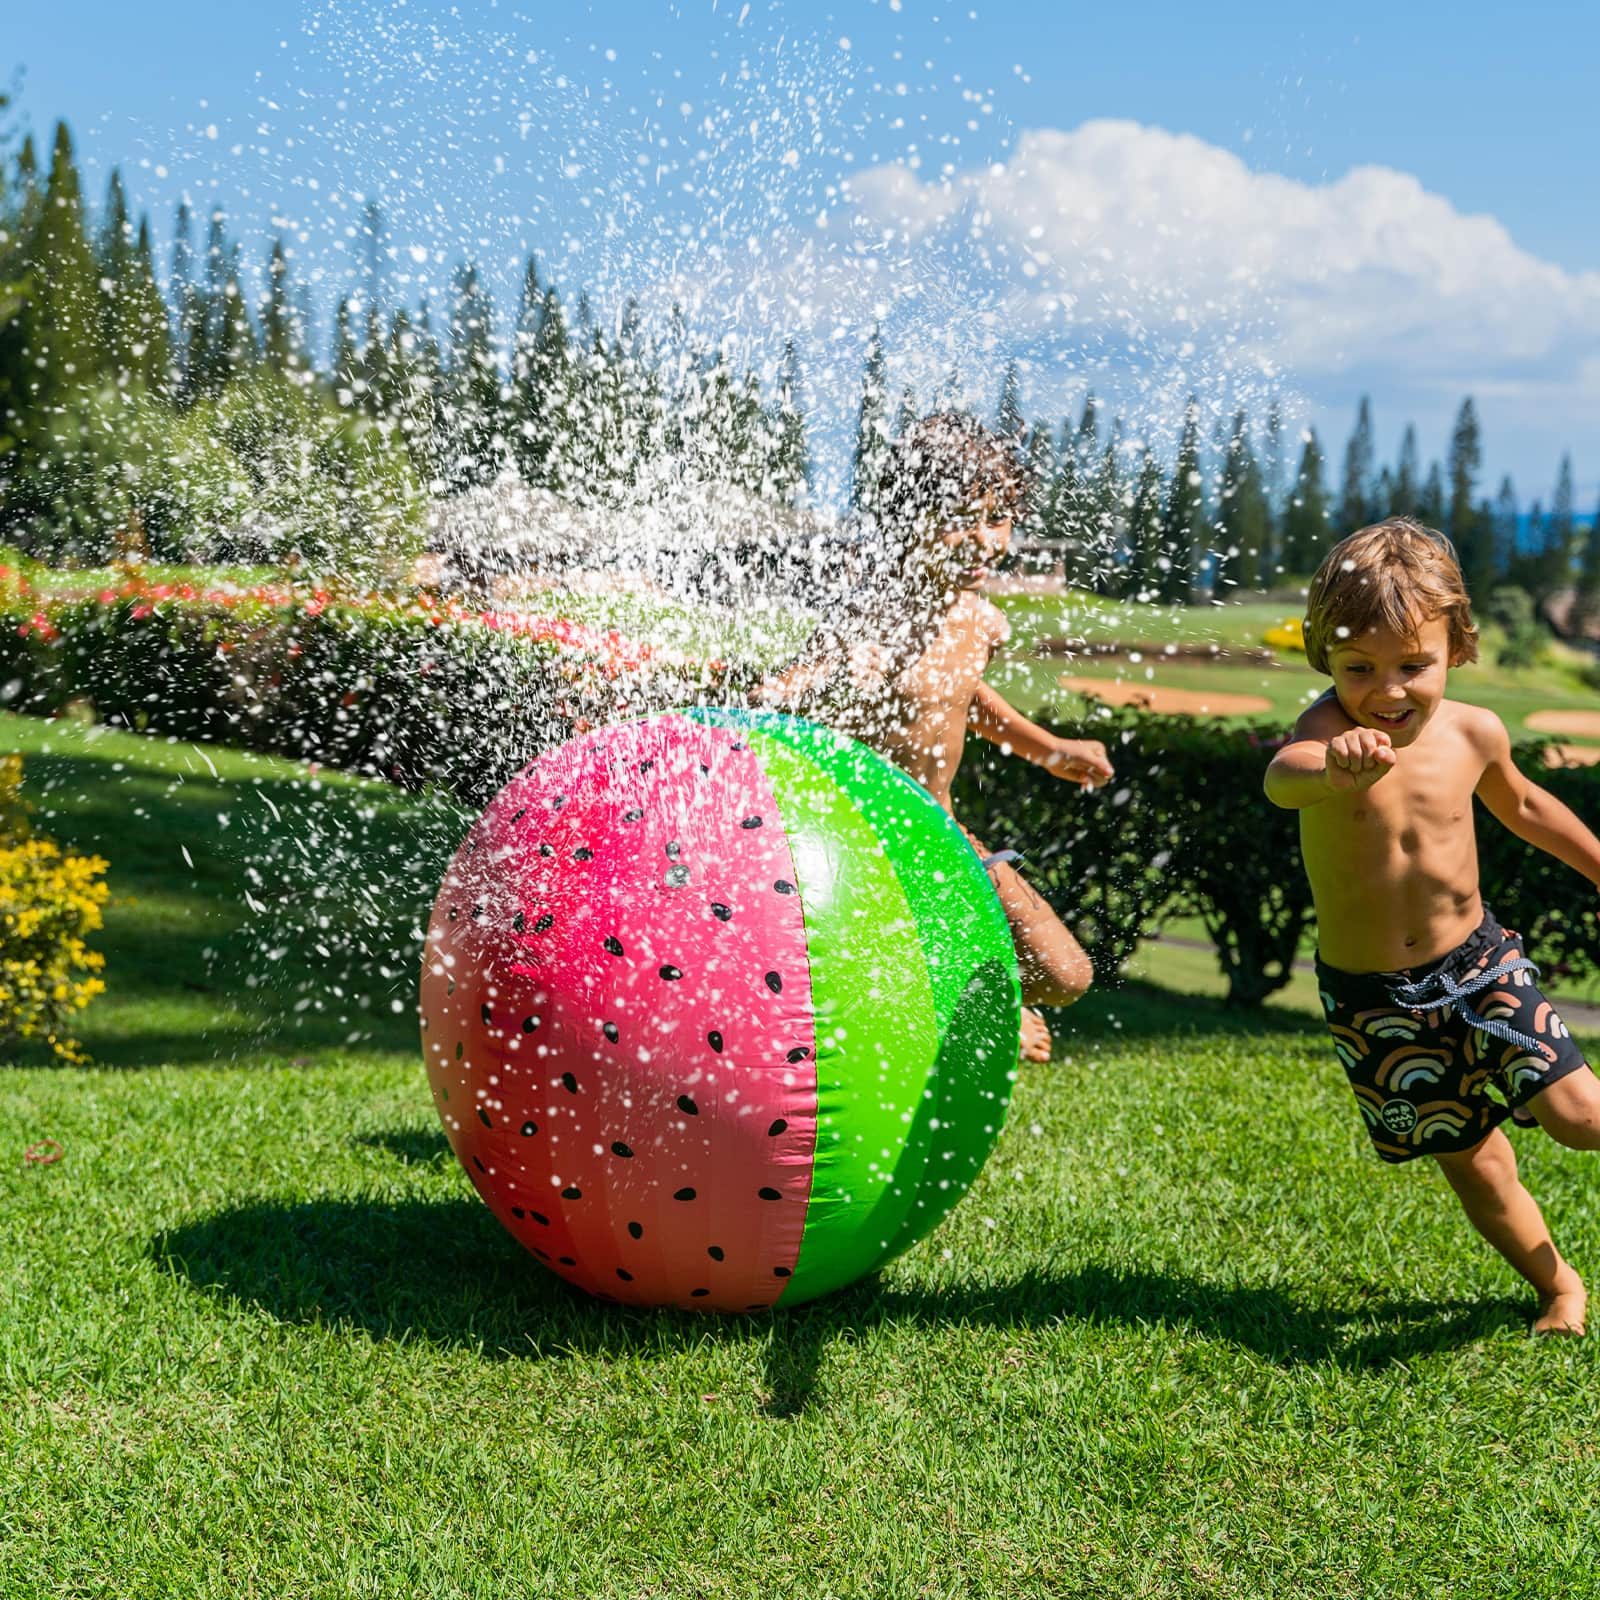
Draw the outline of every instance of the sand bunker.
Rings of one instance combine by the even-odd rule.
[[[1534,731],[1600,739],[1600,711],[1570,710],[1543,710],[1532,713],[1525,720],[1526,726]]]
[[[1213,691],[1195,691],[1154,685],[1063,675],[1058,681],[1063,688],[1116,705],[1128,705],[1158,713],[1193,715],[1233,715],[1267,712],[1272,709],[1271,702],[1263,696]]]
[[[1554,743],[1544,749],[1545,764],[1553,768],[1596,765],[1600,763],[1600,745],[1581,745]]]

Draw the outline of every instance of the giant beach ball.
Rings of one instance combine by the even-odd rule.
[[[926,791],[866,747],[803,720],[776,714],[704,709],[654,716],[588,733],[534,760],[489,803],[444,876],[427,934],[421,988],[422,1041],[434,1104],[455,1154],[493,1214],[546,1266],[595,1296],[641,1305],[746,1312],[813,1299],[875,1270],[928,1233],[962,1197],[998,1138],[1017,1067],[1020,999],[1013,947],[1001,907],[973,847]]]

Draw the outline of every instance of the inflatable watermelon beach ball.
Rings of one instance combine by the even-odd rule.
[[[547,1266],[595,1296],[637,1304],[746,1312],[813,1299],[876,1269],[929,1232],[965,1192],[997,1140],[1016,1070],[1020,1005],[1014,953],[1003,913],[971,845],[926,792],[866,747],[797,718],[704,709],[651,717],[590,733],[535,760],[492,801],[453,859],[432,912],[420,989],[424,1055],[438,1115],[467,1174],[498,1219]]]

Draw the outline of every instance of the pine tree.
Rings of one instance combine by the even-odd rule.
[[[173,341],[173,366],[169,387],[180,407],[192,403],[198,392],[192,356],[197,339],[203,344],[203,304],[195,275],[192,240],[192,220],[187,204],[179,203],[175,216],[170,293],[176,325],[176,335]]]
[[[1481,465],[1481,437],[1474,403],[1469,396],[1462,402],[1453,428],[1448,461],[1449,492],[1448,531],[1454,544],[1468,590],[1477,601],[1484,601],[1494,577],[1492,527],[1479,515],[1475,497],[1477,475]]]
[[[1204,536],[1204,502],[1199,450],[1199,408],[1196,396],[1189,396],[1177,456],[1169,486],[1162,533],[1166,562],[1160,586],[1162,599],[1170,603],[1188,603],[1196,576],[1195,567]]]
[[[1270,402],[1261,457],[1263,487],[1269,523],[1275,523],[1283,510],[1285,461],[1281,407],[1278,397],[1274,395]]]
[[[1572,573],[1572,549],[1574,541],[1575,511],[1573,474],[1570,454],[1564,453],[1560,463],[1550,516],[1538,534],[1537,555],[1533,588],[1537,598],[1543,599],[1570,584]]]
[[[571,430],[574,375],[564,317],[556,288],[547,288],[538,320],[537,338],[525,378],[513,396],[514,419],[513,450],[523,480],[531,485],[560,489],[568,479],[565,458]]]
[[[513,333],[510,365],[512,397],[510,404],[515,428],[523,419],[528,387],[537,348],[544,307],[545,291],[540,281],[535,257],[531,253],[525,267],[518,313]]]
[[[356,403],[355,385],[358,363],[358,356],[352,322],[352,308],[348,297],[342,297],[336,306],[329,374],[333,387],[335,400],[342,410],[353,409]]]
[[[25,312],[27,345],[32,366],[26,389],[28,404],[38,407],[48,404],[65,391],[91,383],[99,364],[101,313],[97,267],[86,235],[82,197],[67,125],[58,123],[50,168],[36,227],[27,252],[33,267]]]
[[[1114,594],[1120,569],[1124,563],[1129,534],[1129,505],[1125,501],[1120,460],[1121,432],[1120,422],[1114,422],[1097,467],[1091,539],[1093,562],[1090,575],[1092,585],[1098,592]]]
[[[260,350],[249,314],[241,278],[238,243],[234,243],[227,249],[218,320],[218,348],[221,353],[220,381],[223,385],[249,373],[259,360]]]
[[[492,481],[500,467],[500,380],[494,356],[491,302],[478,277],[476,265],[467,261],[457,270],[450,326],[448,380],[450,449],[445,475],[456,490]]]
[[[1221,481],[1218,521],[1220,536],[1214,582],[1216,592],[1260,572],[1268,542],[1266,498],[1260,470],[1251,447],[1244,409],[1235,412],[1226,442]]]
[[[1041,421],[1028,430],[1026,442],[1026,492],[1016,520],[1016,533],[1019,540],[1037,549],[1047,544],[1050,536],[1050,505],[1056,473],[1055,453],[1050,428]]]
[[[144,343],[132,301],[138,289],[135,239],[119,170],[114,168],[110,176],[104,217],[96,249],[101,297],[99,337],[102,369],[129,383],[140,370],[140,358],[134,354],[134,345]]]
[[[887,455],[887,430],[886,405],[887,366],[880,326],[875,326],[869,342],[864,369],[852,462],[850,505],[864,519],[875,518],[878,511],[879,486]]]
[[[1493,563],[1496,573],[1504,575],[1512,573],[1518,566],[1518,543],[1517,539],[1520,510],[1512,479],[1509,475],[1503,475],[1489,518],[1492,534]]]
[[[261,313],[263,358],[269,369],[283,376],[290,376],[303,365],[289,282],[288,261],[282,237],[277,237],[274,242],[268,265],[268,289]]]
[[[1600,510],[1597,510],[1585,539],[1578,569],[1575,602],[1572,610],[1570,629],[1574,636],[1584,638],[1600,634]]]
[[[1311,573],[1319,564],[1329,545],[1330,523],[1327,491],[1324,479],[1324,460],[1316,433],[1314,428],[1305,434],[1303,451],[1283,520],[1283,564],[1287,571],[1297,576]]]
[[[1018,442],[1023,438],[1024,426],[1020,390],[1020,376],[1017,362],[1013,359],[1008,362],[1003,377],[997,405],[997,430],[1002,438]]]
[[[1439,531],[1444,527],[1446,519],[1445,493],[1443,476],[1440,463],[1436,460],[1430,464],[1429,471],[1417,498],[1416,519],[1426,527]]]
[[[1052,480],[1047,511],[1047,536],[1063,561],[1069,560],[1077,539],[1078,493],[1078,479],[1074,448],[1073,426],[1070,419],[1064,419],[1059,430],[1055,472]]]
[[[1165,485],[1160,464],[1146,445],[1142,448],[1130,515],[1129,558],[1121,588],[1124,594],[1142,601],[1154,599],[1160,594],[1163,575],[1161,566],[1164,516]]]
[[[912,388],[908,386],[903,390],[892,427],[891,438],[896,439],[903,438],[917,422],[921,414]]]
[[[1419,457],[1415,426],[1409,423],[1404,432],[1395,475],[1393,496],[1387,514],[1419,517],[1430,526],[1437,526],[1438,516],[1431,520],[1421,517],[1423,491],[1419,471]]]
[[[801,399],[802,378],[796,346],[792,338],[785,342],[774,421],[777,440],[773,474],[775,498],[782,504],[796,507],[802,503],[811,488],[812,472]]]
[[[1337,512],[1337,524],[1341,537],[1370,523],[1373,493],[1374,450],[1370,398],[1363,395],[1359,403],[1356,423],[1346,447],[1340,499]]]

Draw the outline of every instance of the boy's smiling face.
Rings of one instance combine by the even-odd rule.
[[[992,495],[949,518],[936,535],[937,549],[930,551],[930,562],[953,587],[965,590],[978,588],[1010,547],[1013,527],[1011,513],[999,507]]]
[[[1414,633],[1400,633],[1385,625],[1376,625],[1357,637],[1338,640],[1328,649],[1328,663],[1340,705],[1355,724],[1385,732],[1396,749],[1413,743],[1443,699],[1450,662],[1450,630],[1447,618],[1437,617],[1419,624]]]

